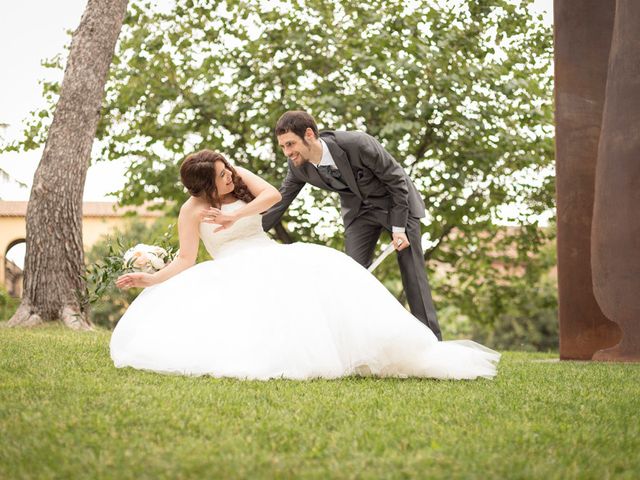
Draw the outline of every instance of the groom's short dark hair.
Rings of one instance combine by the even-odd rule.
[[[275,132],[277,136],[290,132],[292,132],[303,139],[307,128],[311,128],[316,138],[318,138],[318,129],[314,118],[309,114],[303,111],[286,111],[279,119],[276,125]]]

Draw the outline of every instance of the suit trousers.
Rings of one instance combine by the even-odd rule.
[[[421,235],[419,219],[409,216],[406,227],[406,234],[410,243],[409,247],[397,253],[397,259],[401,273],[402,281],[411,313],[431,329],[438,339],[442,339],[441,333],[426,271],[421,242]],[[388,223],[388,214],[378,209],[366,207],[359,212],[357,218],[345,229],[345,248],[348,255],[366,268],[371,265],[376,245],[383,229],[391,231],[391,227]]]

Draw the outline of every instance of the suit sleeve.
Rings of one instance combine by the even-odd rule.
[[[407,223],[409,212],[409,191],[406,178],[406,174],[401,166],[382,146],[377,140],[369,135],[365,134],[361,137],[361,143],[362,153],[361,160],[364,166],[370,169],[374,174],[385,186],[391,197],[392,205],[390,212],[390,221],[391,225],[399,227],[405,227]]]
[[[290,166],[287,172],[287,174],[279,190],[282,197],[281,201],[276,204],[264,213],[262,219],[263,230],[267,231],[274,227],[280,220],[292,202],[297,196],[306,183],[293,175]]]

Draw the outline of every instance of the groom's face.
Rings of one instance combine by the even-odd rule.
[[[310,155],[310,145],[306,138],[302,138],[292,132],[288,132],[277,136],[278,142],[284,153],[292,162],[296,168],[309,161]],[[311,132],[312,137],[313,135],[311,129],[307,130]]]

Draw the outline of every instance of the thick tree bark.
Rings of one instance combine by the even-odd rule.
[[[79,26],[73,35],[71,47],[58,102],[40,163],[35,174],[26,217],[26,249],[23,302],[9,322],[10,326],[30,326],[49,321],[60,320],[71,328],[86,329],[92,327],[80,306],[76,293],[84,285],[81,276],[84,268],[82,234],[82,200],[86,174],[89,165],[91,150],[99,118],[107,76],[126,11],[127,0],[89,0]]]

